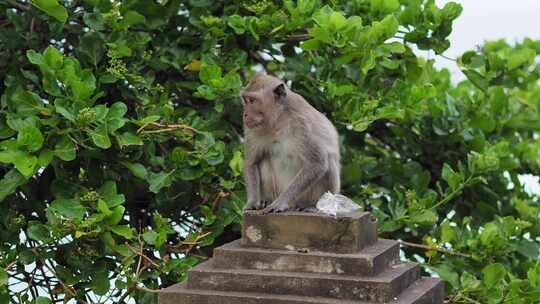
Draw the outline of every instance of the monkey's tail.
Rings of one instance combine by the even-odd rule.
[[[328,173],[329,177],[329,189],[332,193],[336,194],[340,193],[340,189],[341,185],[340,180],[340,167],[339,160],[335,157],[330,155],[329,160],[329,169]]]

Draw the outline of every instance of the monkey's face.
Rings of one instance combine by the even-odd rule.
[[[243,116],[244,125],[249,129],[254,129],[268,131],[275,127],[278,118],[282,112],[286,101],[286,87],[278,78],[257,74],[250,82],[241,95],[243,102],[243,107],[244,111]]]
[[[259,96],[255,96],[251,94],[246,94],[242,96],[243,102],[244,107],[243,118],[244,123],[248,129],[252,129],[264,126],[265,120],[265,100]]]

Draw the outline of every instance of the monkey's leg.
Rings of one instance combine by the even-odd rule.
[[[245,175],[246,179],[247,197],[247,203],[244,210],[256,210],[264,208],[266,204],[261,201],[259,190],[260,186],[260,172],[258,164],[254,163],[247,165]]]
[[[322,178],[326,173],[328,169],[328,161],[326,157],[322,157],[320,161],[307,163],[298,173],[293,179],[291,183],[285,191],[279,195],[279,197],[270,205],[263,210],[263,213],[280,212],[290,210],[296,208],[296,202],[307,189]]]

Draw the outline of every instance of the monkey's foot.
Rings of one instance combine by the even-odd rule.
[[[262,210],[263,215],[264,214],[271,213],[275,213],[282,212],[294,209],[293,207],[289,206],[289,204],[282,202],[275,201],[267,207]]]
[[[264,201],[255,201],[253,202],[248,202],[245,207],[244,210],[259,210],[265,208],[268,204],[268,202]]]
[[[307,207],[303,208],[298,208],[298,211],[309,213],[319,213],[319,209],[318,209],[315,207]]]

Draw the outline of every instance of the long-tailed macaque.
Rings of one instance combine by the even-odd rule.
[[[325,192],[340,193],[340,157],[337,131],[330,121],[307,102],[303,97],[289,89],[282,80],[272,76],[257,73],[250,81],[241,94],[244,106],[243,118],[245,135],[245,177],[247,188],[247,210],[262,209],[264,213],[292,210],[306,210],[313,209],[320,196]]]

